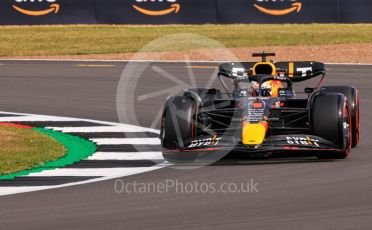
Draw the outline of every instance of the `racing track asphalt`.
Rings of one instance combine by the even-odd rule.
[[[152,183],[162,183],[166,180],[177,180],[181,183],[245,183],[253,179],[258,185],[258,193],[210,193],[206,194],[194,193],[177,193],[173,191],[168,193],[118,194],[114,192],[114,180],[54,190],[0,197],[0,229],[204,229],[370,229],[372,225],[372,169],[371,138],[372,122],[369,118],[372,113],[372,66],[354,65],[349,66],[329,65],[326,83],[354,85],[359,88],[361,97],[361,113],[362,137],[359,147],[353,150],[351,157],[347,160],[322,162],[305,159],[286,159],[259,161],[231,160],[217,165],[191,170],[183,170],[168,168],[149,173],[123,178],[125,182]],[[121,72],[126,63],[100,63],[17,61],[0,61],[0,107],[2,111],[7,111],[66,116],[112,121],[117,121],[116,106],[116,90]],[[140,118],[140,124],[149,126],[164,98],[158,98],[137,107],[135,112]],[[151,69],[144,72],[145,82],[138,86],[136,94],[141,95],[153,88],[162,87],[165,83],[155,77]],[[156,63],[157,66],[182,78],[189,72],[184,63]],[[210,66],[216,65],[208,63],[195,63],[194,73],[198,76],[210,75],[214,71]],[[201,76],[198,81],[206,81]],[[95,66],[104,64],[109,66]]]

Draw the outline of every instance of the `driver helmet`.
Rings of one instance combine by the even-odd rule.
[[[277,97],[278,95],[279,88],[282,88],[283,86],[282,82],[278,80],[269,80],[271,81],[267,81],[262,84],[261,89],[263,92],[263,96],[266,96]]]

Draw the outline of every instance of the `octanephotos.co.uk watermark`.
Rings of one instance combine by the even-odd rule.
[[[183,193],[190,194],[194,193],[196,194],[235,193],[259,193],[259,183],[255,182],[254,179],[251,179],[246,182],[236,183],[230,182],[220,183],[200,182],[196,181],[190,182],[181,182],[177,180],[166,180],[162,182],[146,183],[142,183],[134,181],[125,181],[122,179],[117,179],[114,183],[114,189],[116,193],[121,194],[136,194],[159,193],[161,194],[166,193]]]

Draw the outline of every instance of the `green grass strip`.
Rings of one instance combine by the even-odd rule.
[[[148,25],[144,26],[128,25],[85,25],[41,26],[0,26],[0,56],[29,56],[54,55],[110,54],[134,52],[140,51],[142,47],[150,42],[163,36],[180,33],[179,37],[170,37],[145,50],[149,52],[154,51],[182,51],[201,48],[219,48],[209,41],[202,38],[190,42],[187,37],[183,39],[183,33],[202,35],[220,42],[227,48],[245,47],[309,45],[352,44],[372,43],[372,24],[271,24],[267,25],[253,24],[211,25],[172,25],[156,26]]]
[[[80,137],[74,136],[51,130],[40,128],[35,128],[32,130],[35,130],[51,137],[55,139],[59,142],[63,144],[67,150],[67,153],[62,157],[56,160],[45,163],[37,166],[31,169],[5,175],[0,176],[0,180],[10,180],[20,176],[26,176],[31,173],[35,173],[47,170],[52,170],[58,168],[64,167],[87,158],[96,152],[96,145],[89,141]]]

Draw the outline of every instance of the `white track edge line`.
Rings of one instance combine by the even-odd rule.
[[[169,163],[164,163],[149,167],[148,166],[148,170],[137,173],[121,175],[117,175],[109,177],[102,177],[94,179],[84,181],[80,182],[75,182],[66,184],[51,186],[37,186],[33,187],[29,186],[11,187],[13,188],[17,188],[15,190],[18,188],[20,191],[11,192],[13,191],[11,191],[7,193],[2,193],[0,188],[0,197],[5,196],[18,194],[22,193],[26,193],[40,191],[62,188],[86,184],[93,183],[110,180],[119,178],[133,175],[137,175],[153,171],[167,167],[172,165]],[[22,191],[21,188],[25,188]],[[3,187],[6,188],[8,187]]]
[[[149,128],[138,126],[130,124],[127,124],[115,122],[109,122],[105,121],[97,120],[82,118],[73,118],[60,116],[50,115],[41,115],[44,116],[57,117],[65,119],[70,119],[83,121],[95,123],[104,124],[112,126],[119,126],[121,125],[126,126],[130,126],[137,127],[142,129],[147,130],[154,133],[160,134],[160,130]],[[9,114],[13,115],[30,116],[39,116],[35,114],[23,113],[19,113],[4,111],[0,111],[0,114]]]
[[[173,60],[175,61],[169,60],[122,60],[114,59],[110,60],[92,59],[0,59],[0,63],[2,61],[35,61],[56,62],[115,62],[121,62],[126,63],[130,62],[147,63],[149,62],[154,63],[185,63],[185,61],[179,60]],[[372,63],[328,63],[328,62],[324,64],[331,65],[359,65],[372,66]],[[191,61],[191,63],[213,63],[230,62],[227,60],[213,61],[203,60],[199,60],[195,61]]]

